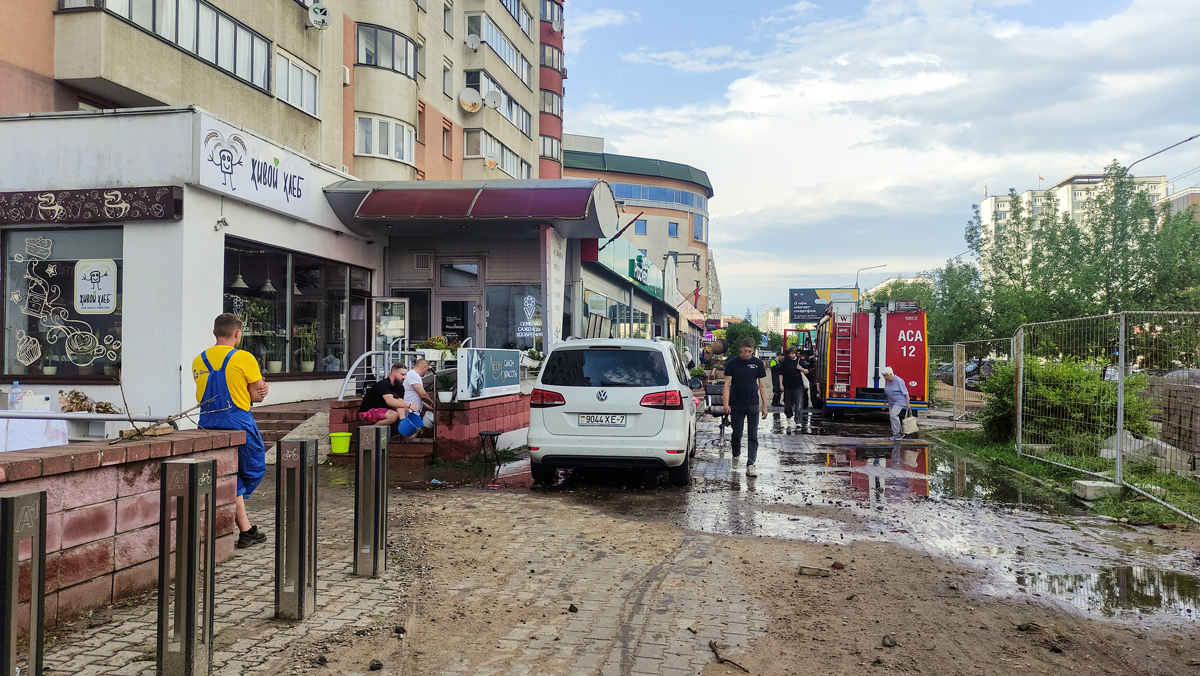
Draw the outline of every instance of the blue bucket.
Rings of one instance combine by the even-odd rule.
[[[397,430],[400,435],[406,437],[410,437],[414,435],[424,427],[424,422],[421,416],[414,412],[409,412],[406,417],[400,420],[397,426]]]

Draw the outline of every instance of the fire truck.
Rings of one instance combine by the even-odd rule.
[[[889,365],[906,384],[914,411],[928,408],[928,358],[926,314],[917,301],[891,301],[875,304],[870,310],[862,310],[852,298],[833,298],[816,327],[816,382],[824,403],[826,417],[832,418],[846,412],[858,410],[886,410],[885,382],[879,371]]]

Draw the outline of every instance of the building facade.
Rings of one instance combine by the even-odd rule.
[[[669,260],[676,266],[678,290],[706,317],[716,318],[720,316],[719,282],[714,284],[717,275],[709,247],[709,223],[708,200],[714,195],[707,173],[689,166],[665,161],[604,153],[604,139],[567,134],[564,138],[564,177],[599,179],[609,182],[628,219],[641,214],[624,234],[641,252],[658,266]]]
[[[765,333],[771,332],[782,334],[784,330],[790,326],[789,322],[790,316],[785,308],[775,307],[771,308],[766,308],[760,313],[758,328]]]

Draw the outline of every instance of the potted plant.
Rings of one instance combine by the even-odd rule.
[[[59,362],[63,359],[61,339],[53,342],[47,340],[46,345],[46,351],[43,356],[41,370],[42,374],[48,376],[56,376]]]
[[[414,345],[412,349],[422,351],[424,357],[427,361],[436,362],[451,360],[455,358],[455,353],[458,345],[458,341],[448,341],[442,336],[433,336],[428,339]]]
[[[266,353],[265,361],[266,361],[267,372],[274,374],[282,372],[283,361],[279,359],[277,352],[273,346]]]
[[[306,329],[298,328],[297,333],[299,344],[299,350],[300,370],[307,373],[315,370],[315,359],[318,334],[316,325],[315,323]]]
[[[703,367],[697,366],[690,369],[690,376],[698,378],[706,385],[707,384],[709,376],[707,371]]]
[[[541,363],[544,358],[544,354],[534,348],[529,348],[522,353],[520,360],[521,366],[532,369],[540,368]]]
[[[448,403],[453,399],[457,385],[456,376],[449,373],[442,373],[436,376],[437,393],[439,401],[443,403]]]

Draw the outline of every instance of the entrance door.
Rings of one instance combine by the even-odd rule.
[[[462,298],[447,298],[443,296],[439,298],[438,307],[437,327],[440,333],[448,342],[457,340],[460,344],[471,338],[470,347],[482,347],[483,338],[482,305],[478,297]]]

